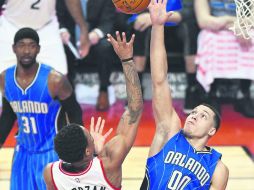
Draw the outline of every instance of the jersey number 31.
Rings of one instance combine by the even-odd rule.
[[[30,134],[29,133],[37,134],[37,129],[35,119],[34,117],[30,117],[22,116],[22,119],[21,117],[23,124],[24,128],[23,129],[24,133]]]

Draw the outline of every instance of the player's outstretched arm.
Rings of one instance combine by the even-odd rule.
[[[152,23],[152,28],[150,50],[150,58],[152,82],[152,103],[156,126],[156,132],[152,144],[150,148],[149,156],[152,156],[158,153],[171,136],[172,137],[175,134],[180,130],[180,120],[173,107],[171,94],[167,76],[168,70],[167,56],[164,41],[164,24],[173,13],[171,12],[166,12],[166,5],[167,1],[158,0],[152,0],[149,6],[149,10]]]
[[[128,107],[122,116],[117,128],[117,132],[116,136],[107,143],[106,144],[104,150],[104,154],[108,155],[111,163],[111,167],[114,167],[118,172],[126,156],[134,143],[137,132],[139,122],[142,114],[143,106],[141,87],[137,72],[135,68],[135,65],[132,58],[133,56],[133,48],[134,36],[133,34],[129,42],[126,41],[126,37],[125,33],[122,33],[122,39],[119,32],[116,32],[116,40],[108,33],[108,41],[112,44],[114,49],[116,53],[122,61],[123,71],[125,76],[126,86],[127,93]]]
[[[220,160],[217,165],[214,172],[212,179],[210,190],[225,190],[227,185],[229,175],[229,171],[226,165]]]
[[[74,92],[71,85],[66,76],[65,76],[54,70],[52,70],[49,76],[48,83],[49,88],[52,98],[58,99],[60,101],[62,108],[68,116],[69,122],[78,124],[83,125],[82,116],[82,111],[80,106],[76,100]]]

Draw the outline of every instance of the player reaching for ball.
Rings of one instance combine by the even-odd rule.
[[[166,52],[164,42],[164,25],[171,13],[166,13],[166,0],[153,0],[149,6],[149,10],[152,23],[151,40],[150,51],[152,84],[153,88],[152,103],[156,126],[156,130],[149,153],[146,166],[146,175],[141,187],[142,190],[163,190],[167,189],[172,190],[224,190],[226,187],[229,173],[227,168],[221,160],[221,154],[210,147],[206,146],[209,139],[216,134],[220,124],[220,117],[217,111],[211,106],[206,104],[202,104],[193,109],[185,121],[183,129],[181,131],[181,121],[173,106],[167,74],[168,72],[168,66]]]
[[[116,32],[116,40],[110,35],[108,35],[108,39],[111,43],[116,53],[121,60],[125,77],[128,101],[128,109],[123,114],[117,128],[117,133],[115,137],[105,144],[101,151],[98,152],[98,156],[94,157],[94,149],[95,151],[94,141],[98,142],[89,131],[77,124],[70,124],[59,131],[55,139],[55,149],[61,161],[49,164],[44,171],[44,176],[48,190],[52,190],[56,189],[60,190],[79,189],[101,189],[108,190],[121,188],[122,176],[122,163],[130,150],[135,140],[139,123],[143,108],[143,103],[140,83],[133,59],[133,49],[134,35],[132,35],[131,40],[127,43],[125,33],[122,34],[122,40],[119,32]]]

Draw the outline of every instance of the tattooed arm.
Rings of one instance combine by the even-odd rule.
[[[112,167],[119,169],[121,165],[128,153],[134,143],[137,132],[138,126],[142,112],[143,107],[143,103],[140,83],[136,69],[132,59],[128,61],[122,61],[123,70],[125,77],[127,93],[128,103],[128,109],[124,112],[118,125],[117,130],[116,136],[109,141],[105,146],[104,154],[108,155],[110,162],[111,160]],[[122,40],[119,32],[116,32],[116,40],[110,35],[108,35],[108,40],[113,46],[115,51],[121,60],[127,59],[133,57],[133,50],[134,34],[130,41],[126,42],[125,32],[122,35]]]

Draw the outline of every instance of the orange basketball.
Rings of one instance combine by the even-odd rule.
[[[149,4],[150,2],[150,0],[112,0],[116,8],[120,11],[127,14],[133,14],[141,12],[145,10]]]

